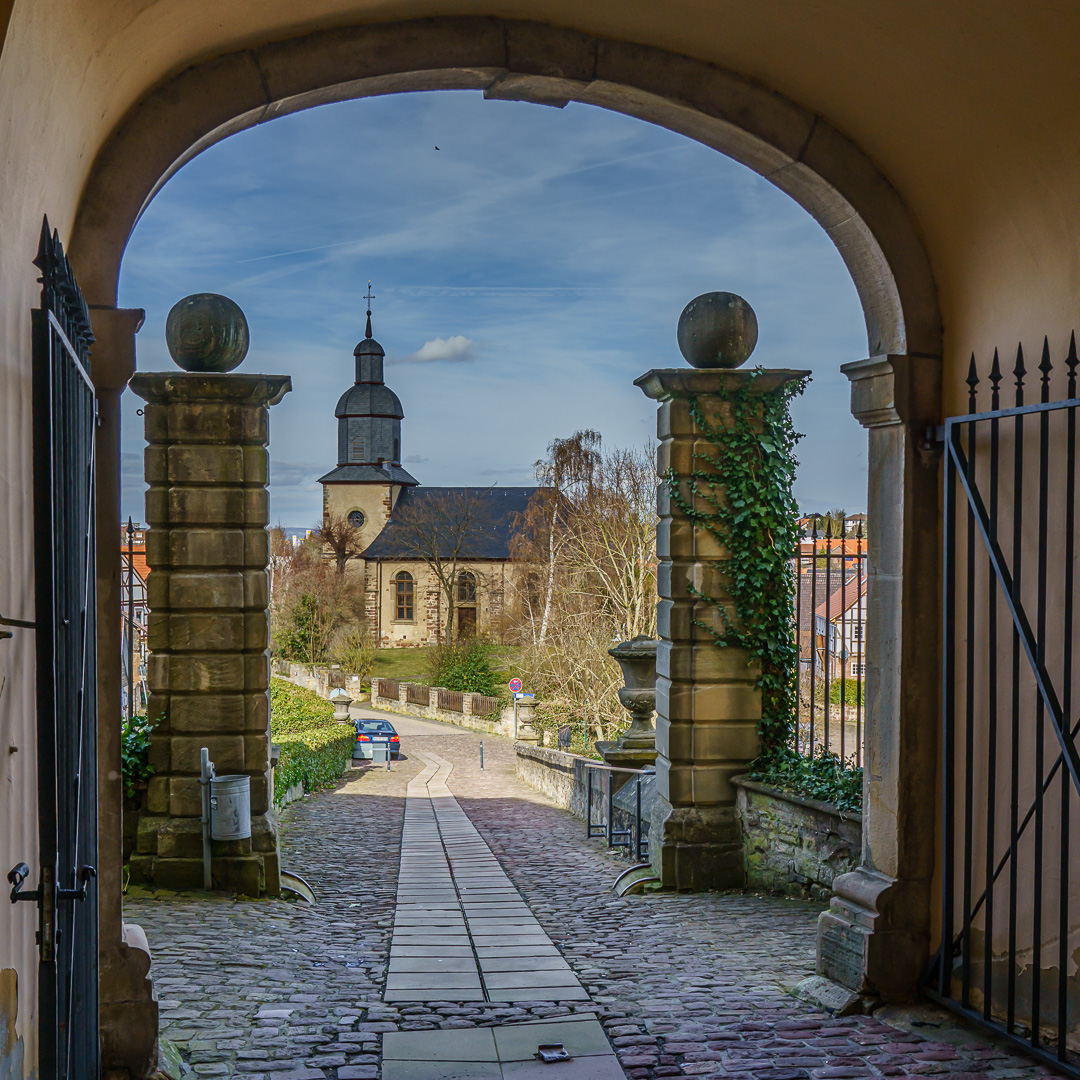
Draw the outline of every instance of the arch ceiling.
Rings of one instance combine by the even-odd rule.
[[[573,100],[622,112],[687,135],[742,162],[791,195],[823,226],[844,258],[858,290],[866,319],[869,354],[898,353],[940,358],[942,334],[933,274],[919,235],[899,195],[866,154],[824,118],[748,78],[686,56],[537,23],[485,17],[448,17],[327,29],[218,55],[177,73],[143,96],[115,129],[92,166],[76,217],[72,249],[88,299],[95,305],[113,306],[123,249],[141,211],[168,177],[203,149],[239,130],[318,104],[379,94],[434,89],[476,89],[493,98],[523,100],[561,107]]]

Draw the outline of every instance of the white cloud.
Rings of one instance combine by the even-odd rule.
[[[438,337],[428,341],[417,351],[401,358],[402,362],[467,362],[477,359],[476,343],[463,335],[455,335],[445,339]]]
[[[270,484],[274,487],[291,487],[300,486],[310,490],[316,490],[315,482],[319,476],[329,471],[330,467],[324,464],[300,463],[280,460],[275,456],[271,459],[270,478]]]

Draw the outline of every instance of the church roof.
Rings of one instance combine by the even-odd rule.
[[[382,383],[356,383],[344,392],[339,400],[335,412],[336,417],[378,416],[399,419],[404,417],[400,400],[395,393]]]
[[[415,486],[419,482],[400,466],[386,462],[381,466],[368,464],[339,466],[320,478],[318,483],[389,483],[401,485]]]
[[[481,527],[475,541],[462,556],[468,560],[501,560],[510,558],[509,546],[517,514],[524,512],[530,499],[540,489],[536,487],[489,487],[475,488],[416,487],[403,489],[393,511],[398,514],[403,508],[422,507],[425,501],[443,498],[455,493],[466,493],[482,501],[483,506]],[[416,558],[416,553],[404,540],[401,529],[397,527],[393,515],[381,532],[362,554],[364,559],[389,559]]]

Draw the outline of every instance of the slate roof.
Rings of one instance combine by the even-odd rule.
[[[339,466],[318,479],[318,483],[389,483],[414,486],[419,482],[400,466],[385,463],[382,467],[375,465],[351,465]]]
[[[338,401],[335,412],[336,417],[378,416],[402,419],[404,415],[400,400],[397,395],[383,383],[366,382],[362,383],[358,382],[346,390]]]
[[[484,501],[483,532],[463,557],[469,560],[504,560],[510,558],[509,544],[515,522],[515,515],[524,512],[530,499],[540,489],[535,487],[452,488],[443,487],[416,487],[403,490],[395,506],[395,513],[404,508],[422,505],[425,500],[443,497],[456,492],[470,494]],[[392,518],[361,556],[366,559],[396,559],[417,557],[401,542],[400,533],[395,533],[395,522]]]

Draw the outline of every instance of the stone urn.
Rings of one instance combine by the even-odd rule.
[[[536,711],[536,701],[532,698],[521,698],[516,701],[517,709],[517,727],[516,738],[518,742],[538,743],[539,737],[534,722]]]
[[[353,700],[345,690],[338,688],[333,691],[329,697],[329,701],[334,707],[334,712],[333,717],[334,721],[345,724],[352,724],[353,722],[349,712],[349,708]]]
[[[654,724],[657,641],[643,636],[638,636],[609,650],[609,654],[619,663],[624,679],[624,685],[618,692],[620,701],[632,716],[632,724],[616,742],[597,742],[597,749],[609,765],[627,768],[642,768],[654,763],[656,758],[656,733]]]

